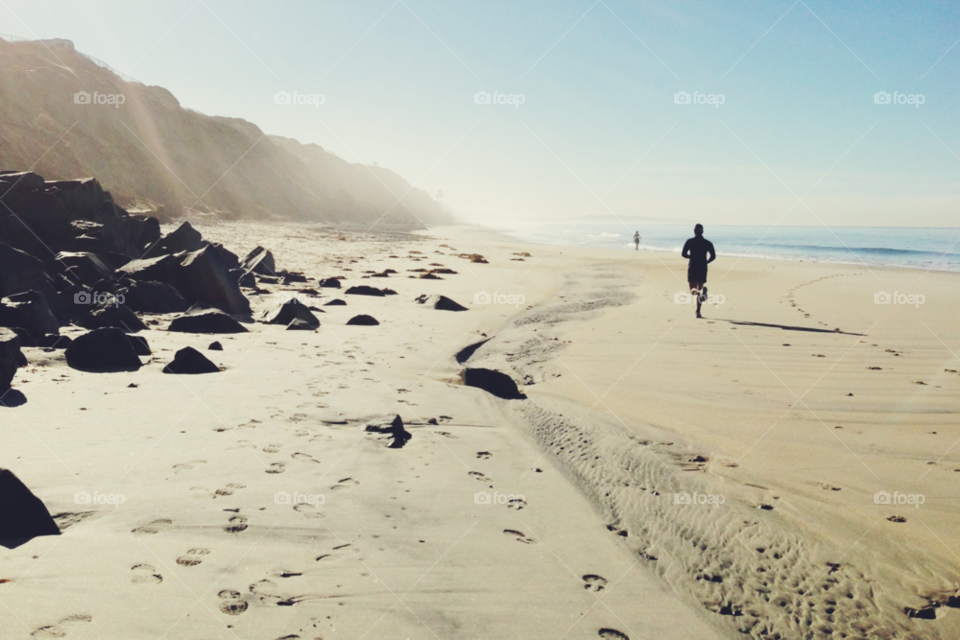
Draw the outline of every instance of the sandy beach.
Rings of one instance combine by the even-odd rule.
[[[960,482],[960,381],[956,324],[960,278],[956,274],[723,257],[710,267],[710,303],[699,321],[683,297],[686,264],[679,255],[529,245],[474,227],[439,227],[417,233],[368,235],[297,224],[195,223],[204,236],[242,255],[259,244],[270,249],[281,267],[306,273],[308,284],[266,285],[251,301],[256,316],[292,295],[322,311],[316,332],[257,323],[245,334],[205,335],[165,332],[170,316],[155,316],[144,336],[154,352],[135,373],[85,373],[67,367],[62,351],[23,348],[30,364],[13,381],[26,402],[0,411],[5,437],[0,466],[12,469],[54,514],[62,532],[4,552],[0,568],[0,628],[5,638],[355,639],[372,638],[957,638],[960,629],[960,566],[955,484]],[[497,369],[515,379],[527,399],[504,400],[461,382],[463,367]],[[197,348],[224,370],[197,376],[162,375],[161,370],[184,345]],[[390,287],[397,295],[372,297],[316,288],[316,279],[343,276],[343,285]],[[366,425],[399,414],[411,437],[401,449]],[[441,293],[469,309],[463,312],[437,310],[414,299]],[[346,325],[358,313],[375,317],[379,326]],[[413,270],[442,268],[456,271],[430,280]],[[488,263],[472,262],[459,254],[481,254]]]

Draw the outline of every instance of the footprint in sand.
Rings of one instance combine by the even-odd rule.
[[[448,432],[444,431],[435,431],[436,434],[452,439],[458,439],[458,436],[456,436]]]
[[[349,489],[360,484],[359,482],[349,477],[339,480],[336,485],[331,486],[331,490],[344,490]]]
[[[330,553],[322,554],[315,559],[315,561],[320,561],[334,559],[340,556],[348,550],[352,551],[355,554],[359,554],[358,550],[352,547],[351,543],[344,543],[346,544],[339,545],[333,548]]]
[[[598,636],[606,640],[629,640],[629,636],[617,630],[609,628],[601,628],[598,632]]]
[[[488,459],[492,457],[492,453],[485,451],[481,451],[476,454],[477,459]]]
[[[190,470],[201,464],[206,464],[207,461],[203,460],[196,460],[188,462],[172,465],[175,472]]]
[[[523,509],[527,506],[527,502],[522,498],[512,498],[507,502],[507,507],[518,511]]]
[[[584,584],[584,588],[589,591],[596,592],[604,590],[608,581],[601,576],[593,574],[587,574],[582,577]]]
[[[56,624],[46,625],[35,630],[31,634],[32,637],[41,638],[63,638],[78,625],[82,623],[88,623],[92,621],[92,616],[80,614],[66,617],[62,619]]]
[[[306,453],[296,452],[291,454],[291,458],[307,462],[320,463],[320,461],[313,458],[313,456]]]
[[[269,474],[279,474],[285,472],[285,463],[281,462],[274,462],[269,465],[269,468],[265,469],[265,472]]]
[[[504,529],[503,532],[506,535],[514,537],[519,542],[526,544],[536,544],[536,541],[528,537],[522,532],[515,530],[508,529]]]
[[[234,490],[244,489],[246,485],[235,483],[228,483],[225,488],[217,489],[214,493],[214,497],[220,497],[233,495]]]
[[[237,443],[240,447],[251,449],[255,449],[258,447],[253,442],[246,440],[238,440]]]
[[[189,550],[186,554],[177,558],[176,562],[180,565],[190,567],[199,565],[202,561],[202,557],[210,554],[210,550],[202,548],[194,548]]]
[[[137,534],[156,534],[158,533],[167,526],[173,524],[173,520],[169,519],[158,519],[152,521],[145,525],[136,528],[132,530],[132,533]]]
[[[224,531],[231,533],[239,533],[246,530],[248,527],[247,523],[248,519],[244,516],[238,515],[229,518],[229,524],[223,527]]]
[[[474,477],[478,480],[485,482],[490,482],[490,479],[483,474],[482,472],[471,471],[467,474]]]
[[[248,608],[248,603],[242,599],[242,594],[238,591],[227,589],[219,592],[218,595],[221,601],[219,608],[221,612],[227,615],[239,615],[245,612]]]
[[[298,504],[293,507],[294,510],[308,518],[315,519],[324,517],[318,505],[312,504]]]
[[[281,445],[279,444],[269,444],[262,449],[265,453],[278,453],[280,449]]]
[[[149,564],[136,564],[131,567],[131,570],[134,571],[134,576],[130,581],[136,584],[160,584],[163,580],[162,576],[156,571],[155,567]]]

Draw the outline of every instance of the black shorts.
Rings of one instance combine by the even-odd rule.
[[[688,283],[698,282],[699,283],[705,283],[707,280],[707,265],[691,265],[688,266]]]

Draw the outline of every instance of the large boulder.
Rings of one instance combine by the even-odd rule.
[[[244,326],[230,316],[216,310],[209,309],[192,311],[173,320],[169,326],[168,331],[188,333],[209,334],[232,333],[242,333],[248,331]]]
[[[165,235],[157,241],[145,252],[144,257],[152,257],[167,254],[196,251],[207,244],[203,239],[201,233],[196,231],[188,221],[184,221],[179,227],[170,233]]]
[[[248,254],[242,263],[241,268],[246,272],[251,272],[269,276],[276,275],[276,271],[275,260],[272,252],[260,246],[258,246]]]
[[[116,327],[127,333],[135,333],[146,329],[147,327],[129,307],[118,302],[111,304],[104,304],[91,309],[89,313],[79,320],[79,325],[87,329],[97,329],[107,327]]]
[[[75,339],[66,350],[65,354],[67,363],[72,368],[84,371],[97,372],[120,371],[134,371],[139,369],[142,364],[133,346],[125,333],[119,329],[111,327],[94,330]]]
[[[176,287],[175,276],[177,267],[184,255],[162,255],[157,257],[133,260],[117,270],[119,275],[138,281],[161,281]]]
[[[458,311],[465,311],[469,309],[447,297],[442,295],[428,295],[424,294],[415,299],[416,303],[428,305],[437,310]]]
[[[323,288],[331,288],[340,289],[341,285],[340,280],[336,278],[325,278],[320,280],[319,281],[319,286]]]
[[[160,314],[185,312],[190,306],[176,288],[164,282],[154,281],[129,280],[125,282],[126,286],[118,290],[118,299],[121,295],[125,304],[134,311],[142,313],[155,313]]]
[[[222,255],[216,248],[208,246],[185,255],[180,265],[174,285],[188,302],[206,304],[231,314],[247,315],[251,311],[249,302],[240,289],[239,285],[231,275],[230,270]]]
[[[60,531],[43,502],[32,493],[13,472],[7,469],[0,469],[0,540],[13,540],[45,535],[59,535]]]
[[[168,374],[193,374],[216,373],[220,371],[219,367],[194,348],[190,347],[186,347],[176,352],[176,353],[173,361],[164,367],[163,373]]]
[[[59,334],[59,322],[48,304],[46,296],[36,290],[32,290],[7,296],[0,301],[0,326],[12,328],[17,327],[23,328],[32,336],[37,337],[49,334]]]
[[[0,328],[0,394],[9,389],[16,372],[23,362],[23,355],[21,351],[21,344],[19,336],[12,330],[4,328]]]
[[[271,310],[265,311],[261,317],[262,321],[268,324],[290,325],[295,320],[300,320],[299,325],[305,325],[303,328],[315,329],[320,326],[320,322],[310,310],[298,300],[294,298],[282,304]]]
[[[0,244],[0,298],[13,294],[31,290],[52,289],[50,279],[44,271],[44,265],[42,261],[27,253],[5,244]]]
[[[463,371],[462,378],[465,385],[480,388],[500,398],[507,399],[526,399],[525,395],[520,392],[515,382],[507,375],[499,371],[480,368],[468,368]]]
[[[57,266],[61,267],[61,271],[70,282],[92,288],[99,282],[103,280],[109,282],[113,281],[113,270],[104,263],[97,254],[87,252],[61,252],[56,255]]]

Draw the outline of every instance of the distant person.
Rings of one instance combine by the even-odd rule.
[[[633,239],[635,246],[635,250],[637,250],[638,251],[641,238],[639,231],[636,231],[633,237]]]
[[[707,299],[707,287],[705,286],[707,279],[708,264],[717,258],[713,244],[703,237],[703,228],[702,224],[696,224],[694,230],[695,236],[685,242],[681,255],[689,260],[688,269],[688,282],[691,294],[696,295],[696,317],[701,319],[701,304]]]

